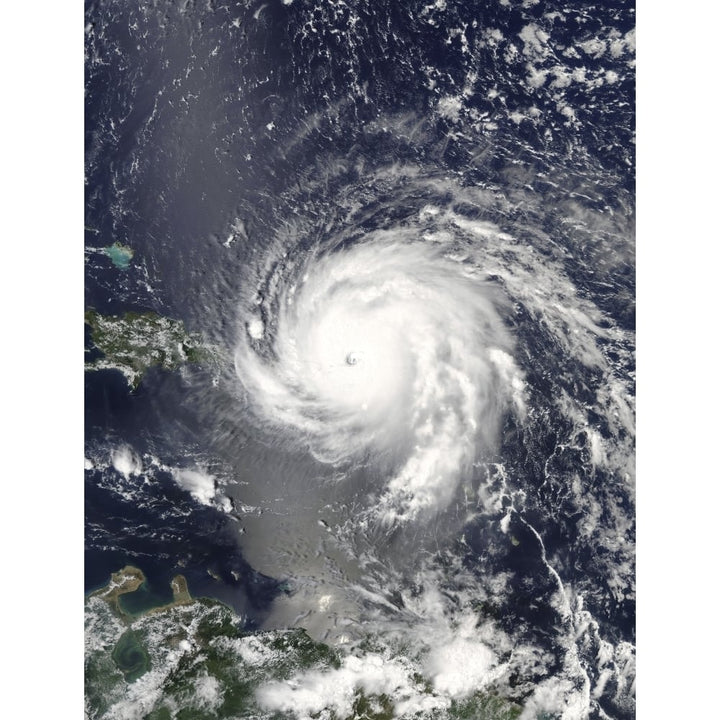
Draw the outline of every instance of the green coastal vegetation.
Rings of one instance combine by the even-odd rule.
[[[89,326],[93,345],[104,356],[85,363],[85,369],[89,371],[108,369],[120,370],[126,378],[132,390],[137,389],[146,371],[152,367],[173,371],[186,364],[205,365],[215,359],[215,353],[197,333],[188,333],[182,321],[170,319],[152,312],[127,312],[119,316],[102,315],[90,307],[85,313],[85,323]]]
[[[107,720],[130,715],[148,720],[216,720],[249,717],[271,720],[292,720],[295,715],[264,710],[258,703],[256,691],[268,682],[289,680],[305,672],[330,673],[342,667],[342,655],[326,644],[313,640],[303,628],[249,632],[235,611],[216,600],[192,597],[182,574],[172,578],[173,601],[133,616],[123,610],[118,598],[138,591],[146,581],[141,569],[128,565],[112,575],[108,585],[86,597],[86,627],[85,674],[86,717],[90,720]],[[430,713],[433,718],[452,720],[516,720],[521,713],[520,705],[492,693],[480,692],[461,700],[453,700],[447,711]],[[356,691],[350,715],[340,715],[330,707],[316,716],[325,720],[391,720],[395,715],[394,699],[386,695],[367,694],[360,686]],[[431,683],[418,674],[418,691],[432,695]]]
[[[123,703],[129,687],[148,673],[156,673],[147,683],[159,690],[158,697],[143,717],[152,720],[170,718],[182,720],[205,720],[256,715],[255,690],[263,681],[288,678],[297,671],[310,668],[339,667],[339,658],[327,645],[313,641],[303,629],[249,633],[242,628],[242,621],[230,608],[215,600],[190,596],[185,578],[179,574],[172,579],[173,601],[135,616],[124,611],[119,601],[120,596],[137,591],[146,579],[141,570],[130,565],[112,574],[110,584],[91,594],[86,600],[86,632],[85,677],[86,711],[89,718],[113,717],[112,706]],[[217,701],[205,707],[203,697],[193,700],[203,683],[220,688]],[[95,630],[91,635],[93,642],[88,642],[87,630]],[[247,662],[250,657],[258,662]]]

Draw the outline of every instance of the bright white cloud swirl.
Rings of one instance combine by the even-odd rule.
[[[503,298],[498,289],[466,255],[456,255],[443,243],[419,238],[404,230],[374,232],[359,242],[334,250],[307,254],[295,264],[290,258],[275,266],[270,307],[272,317],[261,319],[255,307],[243,313],[241,338],[235,356],[236,371],[260,416],[270,425],[284,428],[309,445],[314,457],[326,463],[341,463],[363,456],[390,468],[385,488],[376,510],[386,521],[411,519],[446,506],[479,451],[493,446],[503,414],[521,394],[522,378],[512,358],[513,342],[502,320]]]

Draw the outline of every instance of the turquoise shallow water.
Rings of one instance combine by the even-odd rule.
[[[117,268],[125,270],[129,267],[133,256],[133,252],[131,248],[117,244],[105,248],[105,252]]]

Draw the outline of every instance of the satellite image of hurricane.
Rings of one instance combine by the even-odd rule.
[[[571,0],[85,0],[85,569],[84,710],[86,720],[391,720],[627,720],[635,717],[635,11],[633,2]]]

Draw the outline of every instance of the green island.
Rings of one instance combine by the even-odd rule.
[[[87,371],[114,369],[122,372],[133,391],[138,387],[146,371],[151,367],[174,371],[185,364],[207,364],[216,358],[216,351],[206,344],[198,334],[187,332],[182,321],[170,319],[152,312],[127,312],[119,316],[105,316],[90,308],[85,313],[85,323],[90,327],[92,343],[104,356],[84,364]]]
[[[235,611],[216,600],[192,597],[182,574],[172,578],[173,601],[136,615],[124,612],[117,599],[138,590],[146,579],[141,570],[128,565],[112,575],[108,585],[87,596],[85,608],[86,633],[85,656],[85,710],[88,720],[108,720],[128,714],[148,720],[216,720],[249,717],[267,720],[293,719],[295,714],[264,709],[258,700],[257,690],[268,683],[294,680],[307,672],[325,674],[342,669],[343,654],[311,638],[304,629],[248,631]],[[514,702],[490,692],[478,692],[461,700],[455,700],[443,711],[416,715],[417,720],[429,718],[452,720],[516,720],[523,709]],[[384,694],[369,694],[360,685],[355,691],[349,715],[329,707],[313,717],[331,720],[390,720],[395,717],[395,699]],[[419,694],[432,696],[432,683],[418,673],[413,681]]]

